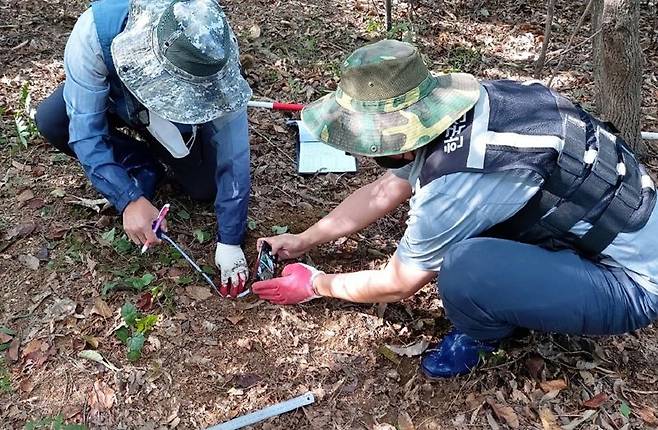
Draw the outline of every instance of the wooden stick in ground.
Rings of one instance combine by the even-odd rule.
[[[544,38],[542,46],[539,57],[535,63],[535,67],[534,74],[535,78],[539,78],[545,62],[546,54],[552,30],[552,25],[554,13],[555,0],[548,0],[547,7],[547,14],[544,34]]]
[[[565,54],[569,51],[576,35],[579,31],[583,24],[585,19],[589,12],[593,3],[593,0],[589,0],[584,11],[580,18],[578,23],[571,35],[569,39],[566,47],[561,53],[557,64],[552,73],[550,78],[548,82],[548,86],[551,87],[553,79],[554,79],[557,72],[558,72]]]

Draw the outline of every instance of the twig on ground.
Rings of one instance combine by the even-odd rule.
[[[465,386],[467,385],[474,373],[472,370],[471,372],[469,372],[468,376],[465,382],[461,385],[459,390],[458,392],[453,398],[447,408],[446,412],[452,411],[451,410],[457,400],[461,395],[463,391]]]
[[[277,145],[273,143],[271,139],[264,134],[259,131],[254,127],[250,125],[249,128],[260,137],[264,139],[270,144],[279,152],[286,157],[292,162],[296,165],[296,161],[288,154],[277,146]]]
[[[629,388],[625,388],[625,391],[628,391],[636,394],[645,395],[653,395],[658,394],[658,391],[654,390],[653,391],[637,390]]]
[[[562,63],[564,55],[571,46],[576,35],[579,31],[593,3],[593,0],[589,0],[589,1],[578,22],[568,41],[565,51],[561,52],[560,55],[559,60],[556,66],[553,70],[552,74],[548,82],[548,86],[550,87],[554,78]]]
[[[71,196],[78,200],[73,200],[66,202],[68,203],[85,207],[93,210],[98,213],[99,213],[103,210],[107,209],[109,206],[109,202],[106,198],[96,199],[91,199],[83,198],[75,196]]]

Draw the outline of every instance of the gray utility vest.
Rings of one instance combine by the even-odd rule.
[[[590,257],[598,256],[614,239],[619,232],[635,232],[645,225],[655,205],[656,195],[654,183],[622,139],[611,132],[612,127],[598,120],[564,97],[537,83],[525,85],[517,81],[483,81],[483,94],[476,106],[431,143],[419,177],[420,187],[450,173],[463,172],[486,173],[530,169],[545,179],[540,189],[517,214],[487,231],[482,236],[496,237],[534,244],[554,249],[568,247]],[[592,226],[584,236],[579,237],[569,232],[578,221],[586,221]]]

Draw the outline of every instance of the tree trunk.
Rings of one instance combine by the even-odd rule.
[[[386,32],[391,31],[392,27],[392,0],[384,0],[385,6],[385,22]]]
[[[642,64],[641,51],[639,43],[639,0],[594,0],[592,14],[593,48],[594,78],[596,86],[596,103],[599,113],[603,119],[612,123],[618,128],[626,142],[640,154],[645,152],[640,138],[641,122],[641,110]]]
[[[554,12],[555,0],[547,0],[547,14],[546,18],[544,34],[544,38],[541,49],[540,54],[535,64],[534,75],[538,80],[541,76],[541,72],[544,66],[548,47],[551,35]]]

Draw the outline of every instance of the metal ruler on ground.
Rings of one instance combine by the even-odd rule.
[[[313,392],[309,392],[301,396],[276,404],[246,415],[238,417],[229,421],[206,429],[207,430],[236,430],[262,421],[266,419],[280,415],[294,410],[303,406],[309,405],[315,402],[315,398]]]

